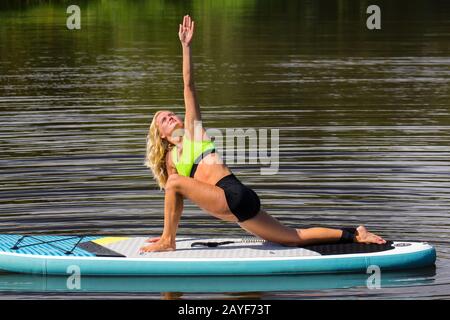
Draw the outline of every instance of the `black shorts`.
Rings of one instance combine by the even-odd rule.
[[[224,177],[215,184],[224,190],[227,203],[231,212],[237,217],[240,222],[250,219],[257,215],[260,210],[260,200],[257,194],[250,188],[241,183],[233,174]]]

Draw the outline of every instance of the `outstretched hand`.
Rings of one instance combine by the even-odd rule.
[[[183,19],[183,23],[179,25],[179,38],[183,46],[189,46],[192,40],[194,31],[194,22],[189,15],[185,15]]]

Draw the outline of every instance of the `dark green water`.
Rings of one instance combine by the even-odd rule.
[[[375,291],[360,285],[345,289],[285,290],[251,293],[251,297],[290,299],[311,298],[450,298],[450,284],[450,67],[450,4],[446,1],[376,1],[382,12],[382,30],[369,31],[366,27],[368,1],[76,1],[81,9],[81,30],[67,30],[66,23],[68,1],[1,1],[0,6],[0,233],[42,233],[135,234],[158,235],[162,229],[163,196],[143,164],[147,130],[153,114],[160,108],[183,112],[181,52],[177,31],[183,15],[189,13],[197,23],[193,48],[196,82],[205,125],[212,128],[280,129],[280,165],[277,175],[260,176],[260,163],[230,165],[236,175],[258,192],[266,209],[289,226],[316,226],[365,225],[389,239],[427,241],[436,246],[438,257],[435,272],[417,273],[408,280]],[[236,225],[216,220],[187,202],[179,230],[179,235],[245,235]],[[14,285],[0,276],[1,298],[53,297],[70,297],[74,294],[14,291]],[[186,298],[247,298],[246,292],[184,293]],[[117,293],[109,296],[162,298],[161,293]]]

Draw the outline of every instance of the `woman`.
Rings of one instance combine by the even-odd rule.
[[[384,244],[385,240],[367,231],[365,227],[345,229],[314,228],[296,229],[285,226],[260,208],[260,200],[255,192],[241,183],[222,162],[215,150],[214,143],[207,138],[204,128],[200,127],[200,138],[194,132],[195,127],[202,120],[194,83],[190,44],[194,33],[194,22],[187,14],[179,26],[179,38],[181,42],[183,54],[183,71],[185,110],[186,110],[184,122],[171,111],[160,111],[155,114],[149,130],[147,145],[146,165],[150,168],[160,187],[165,189],[164,212],[164,229],[161,237],[146,240],[151,243],[144,246],[139,250],[143,252],[176,250],[175,238],[178,225],[183,209],[183,199],[187,197],[205,211],[222,220],[236,222],[245,230],[265,240],[288,246],[292,246],[338,242],[356,242]],[[181,130],[185,133],[180,135]]]

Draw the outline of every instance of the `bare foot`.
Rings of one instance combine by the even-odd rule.
[[[387,242],[382,238],[370,232],[363,226],[359,226],[357,229],[356,236],[356,242],[370,244],[368,243],[383,244]]]
[[[160,239],[158,240],[152,244],[147,245],[143,246],[139,249],[139,253],[142,254],[148,252],[156,252],[169,251],[173,251],[177,248],[176,247],[175,243],[172,243],[164,241]]]

